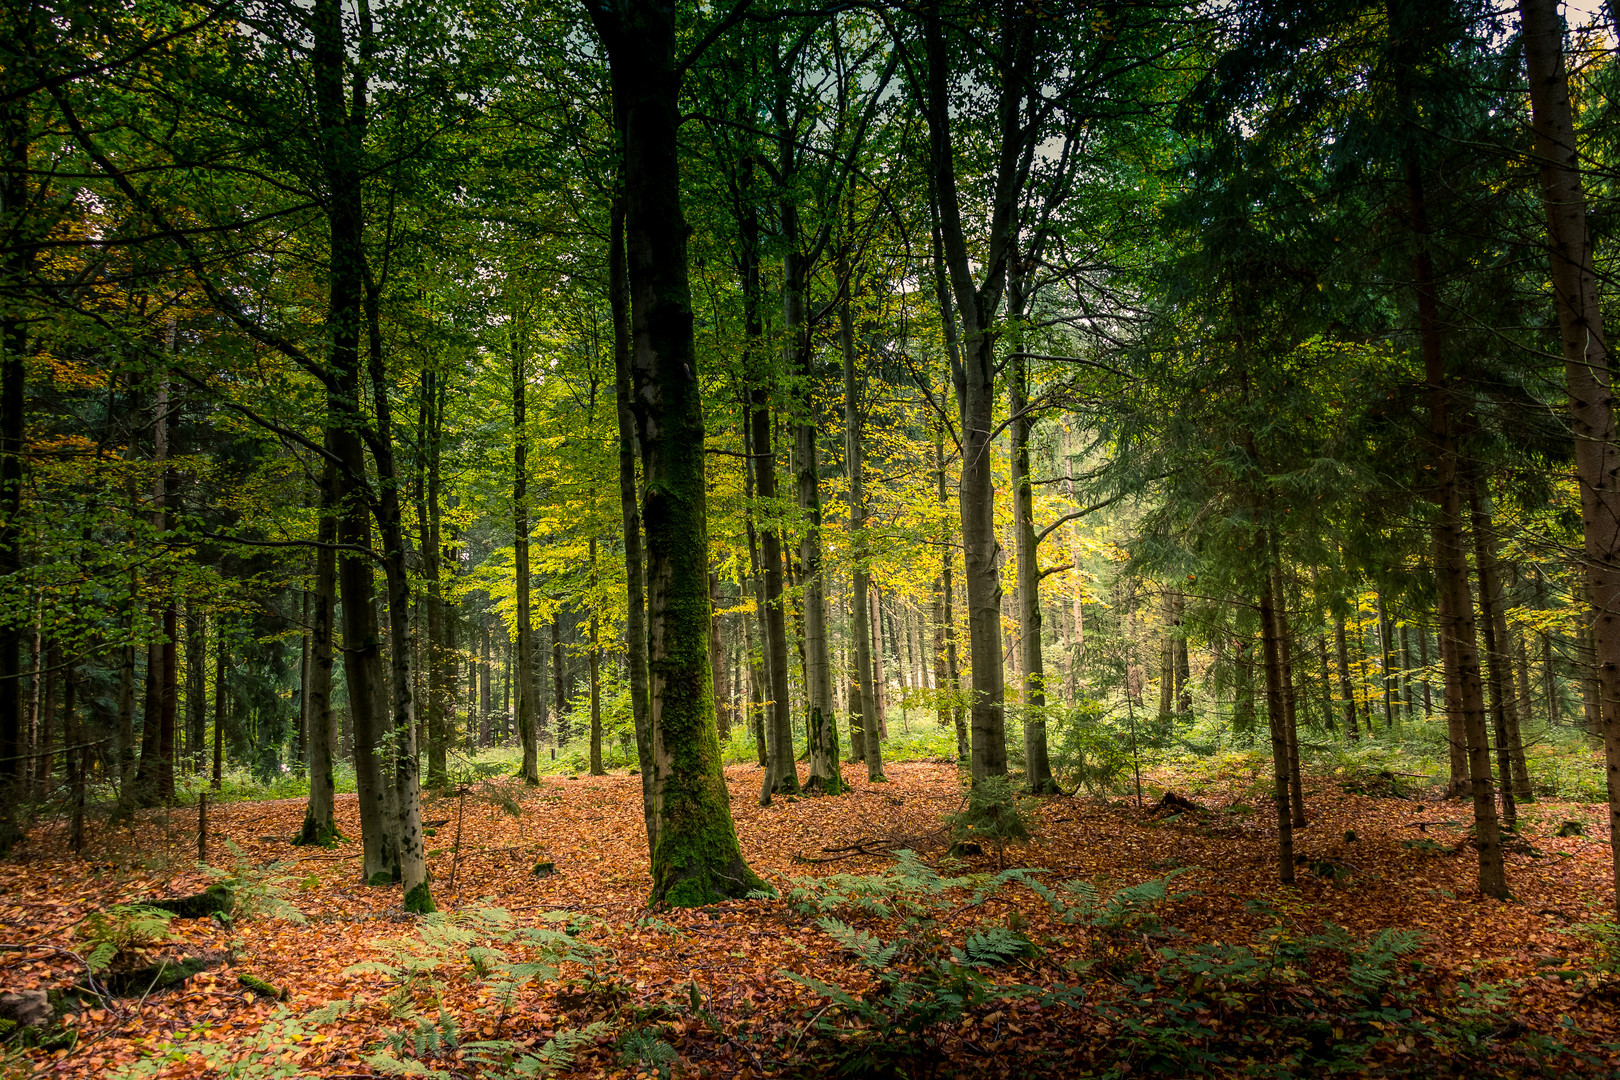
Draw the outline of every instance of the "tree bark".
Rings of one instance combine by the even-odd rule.
[[[1042,647],[1042,618],[1037,538],[1035,529],[1030,468],[1029,441],[1033,425],[1029,413],[1027,361],[1021,356],[1013,360],[1009,379],[1009,408],[1013,418],[1011,429],[1013,503],[1021,664],[1023,679],[1024,748],[1027,790],[1036,795],[1057,794],[1058,787],[1052,775],[1048,753],[1046,718],[1046,685]],[[1009,309],[1020,313],[1023,305],[1017,296],[1009,301]]]
[[[944,259],[960,325],[960,366],[953,372],[961,418],[962,471],[959,498],[965,566],[972,675],[971,770],[974,781],[1006,773],[1003,653],[1001,638],[1001,595],[995,527],[992,449],[995,393],[994,322],[1006,282],[1008,260],[1016,231],[1012,225],[1020,194],[1023,141],[1021,107],[1030,46],[1025,17],[1009,4],[1001,14],[1001,47],[997,158],[990,209],[989,246],[981,259],[983,286],[975,286],[957,187],[948,83],[949,55],[937,7],[924,17],[924,42],[927,65],[925,113],[930,133],[930,156]]]
[[[1604,323],[1587,224],[1587,213],[1563,52],[1563,28],[1556,0],[1519,0],[1536,148],[1551,254],[1551,273],[1564,356],[1583,518],[1586,578],[1594,611],[1592,619],[1597,656],[1611,840],[1611,859],[1617,911],[1620,907],[1620,450],[1617,446]]]
[[[334,627],[336,579],[336,553],[333,546],[337,536],[336,469],[329,460],[322,471],[314,585],[311,607],[309,681],[304,697],[306,729],[308,733],[308,772],[310,791],[305,817],[297,843],[330,846],[336,841],[334,753],[336,715],[331,706],[334,653]]]
[[[715,729],[708,623],[712,616],[707,587],[708,557],[703,423],[678,168],[679,82],[672,11],[650,0],[627,0],[611,7],[593,5],[590,11],[609,55],[616,109],[622,118],[624,185],[633,346],[632,367],[638,438],[643,469],[654,800],[660,828],[652,856],[653,902],[700,906],[764,888],[742,858],[731,814]]]
[[[528,501],[527,429],[526,425],[527,345],[522,318],[513,308],[510,346],[511,350],[514,447],[514,473],[512,497],[516,604],[516,633],[514,667],[516,721],[522,752],[519,776],[530,786],[539,784],[538,770],[537,687],[534,670],[535,646],[532,611]]]
[[[864,453],[863,426],[856,376],[852,317],[847,300],[840,308],[840,334],[844,396],[845,454],[848,481],[852,574],[850,603],[851,631],[854,641],[854,676],[850,682],[851,724],[860,723],[859,755],[866,761],[869,782],[885,781],[877,715],[869,600],[869,548],[865,525]]]
[[[1436,487],[1437,516],[1435,521],[1436,575],[1442,600],[1442,641],[1449,645],[1447,669],[1448,698],[1455,691],[1457,714],[1467,746],[1469,784],[1473,801],[1479,857],[1478,885],[1483,894],[1499,898],[1508,895],[1492,782],[1479,655],[1464,543],[1458,452],[1443,354],[1434,273],[1428,246],[1427,210],[1420,165],[1410,155],[1404,167],[1410,229],[1416,246],[1413,268],[1418,311],[1420,345],[1427,387]]]

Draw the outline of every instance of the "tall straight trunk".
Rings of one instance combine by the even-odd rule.
[[[1478,882],[1481,893],[1500,898],[1508,894],[1492,783],[1483,690],[1464,539],[1458,451],[1450,405],[1432,260],[1427,246],[1429,231],[1422,173],[1415,156],[1409,152],[1405,167],[1409,225],[1416,247],[1413,268],[1418,311],[1420,345],[1428,393],[1437,507],[1435,526],[1436,572],[1440,595],[1444,600],[1442,634],[1451,646],[1447,658],[1448,691],[1455,689],[1460,722],[1467,744],[1469,781],[1472,795],[1479,856]]]
[[[480,661],[478,671],[478,697],[480,746],[487,746],[491,744],[493,737],[493,724],[492,711],[493,707],[492,684],[493,672],[492,635],[490,623],[486,614],[479,614],[480,636]]]
[[[1332,666],[1326,634],[1319,634],[1317,638],[1321,692],[1323,726],[1329,732],[1334,732],[1337,726],[1334,717],[1332,683]]]
[[[768,643],[768,611],[754,510],[756,461],[750,453],[745,472],[745,519],[750,561],[750,580],[755,606],[753,623],[744,622],[744,638],[749,668],[747,722],[754,739],[758,765],[765,770],[763,786],[765,797],[769,796],[770,778],[766,713],[771,681],[767,673],[770,654]],[[752,406],[746,400],[742,403],[744,444],[751,452],[754,445]],[[760,636],[757,650],[754,641],[755,628]]]
[[[785,567],[779,530],[763,529],[760,537],[764,576],[765,619],[763,645],[765,650],[764,671],[767,681],[766,736],[768,763],[760,802],[768,804],[772,791],[799,790],[792,744],[786,617],[784,602]],[[777,498],[776,463],[769,389],[766,379],[764,351],[757,354],[761,368],[752,384],[752,431],[756,497],[767,506]]]
[[[1448,797],[1460,797],[1470,790],[1467,734],[1464,729],[1460,694],[1452,674],[1457,668],[1453,639],[1445,632],[1449,599],[1443,592],[1437,598],[1438,633],[1437,640],[1442,670],[1442,693],[1447,730],[1449,776]]]
[[[176,611],[173,599],[152,604],[153,621],[160,626],[162,637],[149,643],[143,715],[141,755],[135,782],[140,803],[151,805],[174,799],[173,755],[175,710],[177,691]],[[152,404],[154,426],[153,449],[154,476],[151,504],[151,523],[155,535],[160,537],[168,531],[167,503],[169,384],[166,375],[158,381]],[[169,336],[172,347],[173,324]]]
[[[887,683],[884,664],[885,656],[885,643],[881,613],[881,597],[876,586],[868,586],[868,609],[872,635],[871,643],[873,664],[871,679],[872,693],[868,701],[875,716],[874,720],[880,740],[887,737],[886,721],[887,717]]]
[[[1388,616],[1382,592],[1378,589],[1375,593],[1377,605],[1377,629],[1380,649],[1381,679],[1383,695],[1383,709],[1386,721],[1386,731],[1393,731],[1396,710],[1396,692],[1392,669],[1392,653],[1390,645],[1390,634],[1391,622]]]
[[[729,699],[727,653],[724,632],[724,617],[717,614],[710,621],[710,652],[714,659],[713,675],[716,706],[716,724],[717,736],[722,743],[729,741],[731,720]],[[720,584],[717,572],[711,571],[709,575],[709,587],[711,606],[717,613],[721,606]]]
[[[956,733],[959,764],[971,761],[971,747],[964,707],[958,660],[955,627],[955,591],[953,583],[954,539],[944,509],[947,505],[947,476],[943,441],[945,426],[943,419],[936,418],[933,424],[936,497],[941,510],[942,534],[939,539],[941,558],[941,581],[943,633],[946,662],[946,686],[949,691],[949,706]],[[937,200],[930,203],[934,211],[933,242],[934,283],[937,303],[941,314],[949,369],[952,374],[961,370],[956,324],[944,260],[942,233],[938,226]]]
[[[214,713],[213,755],[211,777],[211,787],[216,791],[221,789],[223,762],[223,740],[226,723],[229,697],[227,682],[227,654],[225,640],[225,624],[222,618],[216,617],[215,622]]]
[[[63,739],[66,750],[64,761],[69,791],[69,848],[76,854],[82,855],[85,842],[85,820],[86,780],[91,764],[92,748],[84,744],[88,742],[77,714],[77,692],[79,681],[77,666],[70,661],[63,671],[64,690],[63,699]]]
[[[136,647],[132,642],[119,650],[119,676],[117,693],[116,716],[118,750],[119,812],[124,813],[134,804],[137,761],[134,725],[136,667]],[[136,573],[132,570],[129,576],[127,593],[121,599],[121,628],[127,635],[133,632],[139,583]],[[0,681],[0,703],[14,694],[4,690],[4,684]]]
[[[715,727],[707,629],[712,616],[707,589],[708,558],[703,418],[686,251],[687,228],[681,207],[677,144],[680,78],[675,62],[675,28],[671,9],[652,0],[627,0],[610,8],[593,5],[590,13],[608,51],[617,114],[621,119],[628,266],[631,297],[633,404],[643,472],[652,748],[658,839],[652,854],[653,902],[700,906],[764,888],[743,859],[729,805]]]
[[[602,742],[599,619],[596,604],[593,598],[589,620],[589,644],[588,665],[590,685],[590,774],[594,776],[606,776],[602,758]],[[591,589],[593,597],[596,591],[597,567],[597,547],[596,538],[592,537],[589,542]]]
[[[381,884],[401,878],[395,789],[383,773],[388,692],[375,601],[372,560],[365,554],[371,547],[370,509],[364,494],[368,472],[361,435],[360,342],[365,266],[359,153],[364,133],[365,85],[346,86],[349,49],[339,0],[316,0],[313,10],[311,63],[318,120],[328,135],[323,144],[323,165],[330,194],[328,291],[329,368],[327,451],[337,464],[338,542],[347,550],[339,560],[346,684],[352,713],[363,850],[362,881]],[[409,635],[394,642],[395,652],[408,651]]]
[[[884,781],[881,742],[879,735],[876,688],[872,681],[874,666],[870,620],[870,553],[865,521],[864,458],[863,419],[860,408],[855,362],[852,318],[848,301],[840,306],[840,335],[844,397],[845,442],[852,563],[852,578],[850,598],[851,631],[854,641],[854,675],[850,682],[851,723],[860,723],[859,757],[866,759],[869,782]]]
[[[1020,167],[1027,137],[1021,110],[1032,50],[1031,20],[1010,3],[1001,10],[997,156],[988,224],[989,248],[977,262],[983,269],[983,286],[975,284],[957,185],[951,120],[950,59],[939,9],[930,9],[924,20],[924,45],[927,63],[925,112],[930,134],[930,163],[941,244],[961,333],[959,365],[953,373],[960,415],[962,467],[959,501],[964,556],[972,672],[971,769],[973,780],[1007,773],[1000,587],[995,526],[992,445],[995,405],[994,322],[1006,283],[1010,251],[1017,230],[1012,226],[1022,188]]]
[[[783,371],[795,373],[804,384],[795,410],[799,413],[793,425],[795,497],[805,530],[799,551],[799,572],[802,583],[799,640],[806,705],[806,729],[826,740],[826,726],[831,720],[831,684],[826,652],[826,612],[821,569],[819,450],[811,393],[812,348],[805,313],[807,281],[800,244],[798,207],[789,197],[780,206],[782,241],[784,246],[783,283]],[[791,727],[784,725],[774,732],[773,746],[782,764],[774,778],[776,791],[792,794],[800,790],[794,758]],[[782,175],[792,175],[795,170],[793,141],[782,139]],[[823,748],[810,748],[823,767],[827,767]]]
[[[310,600],[309,591],[307,587],[300,589],[300,652],[298,681],[299,691],[295,738],[295,753],[291,762],[294,775],[303,776],[307,760],[307,732],[306,721],[308,713],[307,697],[310,678]],[[189,661],[188,657],[188,686],[189,682]]]
[[[1280,573],[1274,565],[1271,572],[1273,603],[1273,615],[1280,667],[1281,688],[1283,696],[1283,713],[1288,762],[1291,819],[1294,827],[1304,827],[1307,823],[1305,812],[1298,746],[1297,723],[1297,701],[1293,665],[1293,634],[1286,606],[1286,593],[1282,586]]]
[[[447,630],[441,578],[442,542],[440,455],[442,427],[442,392],[437,374],[430,368],[422,373],[420,443],[418,450],[426,472],[419,513],[421,520],[421,567],[425,585],[426,638],[423,653],[427,674],[425,718],[428,787],[443,789],[448,786],[447,755],[449,736],[446,712],[450,690],[447,678]]]
[[[1427,625],[1422,625],[1419,631],[1419,661],[1422,671],[1421,686],[1424,712],[1426,718],[1432,715],[1432,704],[1431,685],[1428,677],[1429,657],[1429,633]]]
[[[19,303],[32,269],[32,245],[22,242],[28,220],[30,133],[28,95],[0,103],[0,135],[6,167],[0,175],[0,264],[0,581],[15,581],[23,566],[21,495],[24,475],[26,358],[29,351],[27,319]],[[0,855],[9,850],[21,834],[14,812],[23,749],[20,691],[22,630],[13,619],[0,623]],[[28,48],[34,17],[32,13],[7,20],[20,48]],[[13,83],[26,68],[9,63],[7,83]]]
[[[1049,764],[1046,718],[1046,682],[1042,644],[1041,574],[1038,561],[1038,541],[1035,529],[1030,465],[1029,440],[1033,425],[1029,413],[1028,362],[1021,356],[1012,361],[1009,380],[1009,409],[1014,418],[1011,427],[1013,504],[1020,658],[1023,680],[1024,748],[1027,790],[1036,795],[1057,793],[1058,789]],[[1020,313],[1023,307],[1016,289],[1009,301],[1009,309]]]
[[[1556,0],[1519,0],[1536,148],[1551,254],[1551,276],[1561,334],[1574,435],[1576,470],[1581,492],[1586,580],[1593,609],[1591,620],[1596,648],[1611,838],[1611,866],[1617,907],[1620,911],[1620,449],[1616,440],[1604,322],[1587,223],[1587,213],[1563,52],[1563,28]]]
[[[1406,721],[1414,720],[1415,714],[1412,675],[1412,660],[1409,625],[1405,621],[1399,626],[1401,700]]]
[[[42,676],[36,675],[42,681],[38,714],[38,738],[32,751],[34,755],[33,784],[36,799],[43,801],[52,798],[52,779],[55,750],[55,734],[57,691],[57,671],[61,661],[61,648],[52,641],[43,646],[41,657]]]
[[[518,312],[514,310],[511,323],[511,373],[514,444],[514,474],[512,494],[516,609],[516,637],[513,669],[516,723],[523,754],[518,775],[529,785],[538,785],[538,750],[537,699],[539,689],[534,672],[535,637],[532,614],[528,493],[526,398],[527,380],[527,341],[524,326]]]
[[[1291,812],[1291,772],[1288,741],[1282,658],[1272,574],[1268,572],[1264,579],[1259,603],[1268,719],[1273,763],[1273,799],[1278,832],[1278,859],[1279,879],[1284,885],[1294,882],[1293,835],[1293,818]]]
[[[568,742],[572,734],[572,721],[568,682],[565,676],[565,657],[561,613],[554,614],[551,626],[552,684],[556,713],[556,727],[555,736],[559,747]]]
[[[199,775],[203,772],[207,708],[206,683],[207,672],[206,653],[206,618],[196,605],[188,605],[186,620],[186,717],[188,769],[192,775]]]
[[[305,724],[308,735],[308,772],[310,792],[304,821],[296,843],[330,846],[336,842],[334,753],[336,714],[331,706],[334,654],[334,626],[337,559],[333,545],[337,536],[336,469],[328,460],[322,473],[314,580],[310,608],[310,660],[308,668],[308,685],[304,694]]]
[[[1497,545],[1489,498],[1477,473],[1470,470],[1468,481],[1479,605],[1484,641],[1485,664],[1496,753],[1497,774],[1503,819],[1509,831],[1516,828],[1516,792],[1519,788],[1514,764],[1515,752],[1522,763],[1523,749],[1519,743],[1516,705],[1512,697],[1512,676],[1506,649],[1506,624]]]
[[[404,910],[422,915],[436,911],[429,884],[424,832],[420,808],[420,764],[413,671],[414,631],[410,617],[411,592],[404,527],[399,497],[400,479],[393,453],[389,390],[383,356],[379,290],[367,271],[364,304],[367,327],[367,360],[375,425],[371,446],[377,479],[377,497],[373,506],[387,591],[390,644],[388,655],[389,722],[388,745],[391,758],[386,779],[392,784],[394,819],[391,823],[397,851],[397,877],[403,888]]]

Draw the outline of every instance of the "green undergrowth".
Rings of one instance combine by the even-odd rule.
[[[1445,980],[1423,963],[1421,934],[1393,928],[1360,938],[1329,922],[1303,930],[1305,908],[1290,890],[1248,908],[1255,928],[1247,941],[1198,942],[1173,926],[1173,911],[1193,893],[1179,887],[1191,867],[1126,887],[1078,880],[1055,882],[1042,870],[1014,869],[994,875],[946,876],[904,851],[892,869],[875,874],[796,879],[785,898],[802,915],[811,919],[865,975],[849,981],[834,974],[783,972],[822,998],[807,1015],[815,1036],[802,1042],[803,1065],[820,1073],[852,1077],[933,1075],[952,1054],[974,1053],[970,1028],[1055,1008],[1073,1011],[1062,1046],[1014,1042],[1025,1075],[1185,1076],[1242,1074],[1278,1078],[1326,1075],[1432,1076],[1450,1069],[1491,1076],[1582,1076],[1603,1065],[1513,1021],[1508,1005],[1519,984]],[[1001,902],[1028,893],[1054,916],[1059,932],[1032,933],[1033,919]]]

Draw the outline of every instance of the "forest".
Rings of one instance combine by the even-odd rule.
[[[1620,269],[1620,4],[1485,0],[5,0],[0,41],[0,1078],[543,1077],[1620,1077],[1620,447],[1604,328]]]

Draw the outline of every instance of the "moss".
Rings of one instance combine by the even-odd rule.
[[[179,985],[210,965],[208,960],[198,957],[189,957],[176,961],[165,961],[142,968],[111,973],[101,977],[101,981],[114,996],[138,996],[171,988]]]
[[[540,877],[547,876],[555,873],[555,866],[554,862],[548,861],[540,861],[535,864],[531,872],[532,876]]]
[[[288,991],[250,974],[243,973],[238,975],[238,981],[243,987],[260,995],[279,1001],[287,1000]]]
[[[367,880],[366,885],[373,887],[384,887],[392,884],[394,879],[392,875],[386,871],[378,871]]]
[[[312,817],[306,817],[300,835],[292,841],[295,846],[314,846],[330,850],[335,849],[339,841],[344,838],[333,822],[317,823]]]
[[[424,880],[405,894],[404,901],[404,907],[405,911],[418,914],[430,914],[437,910],[432,899],[428,883]]]
[[[222,884],[211,885],[201,893],[186,897],[146,901],[146,906],[166,911],[180,918],[205,918],[215,914],[230,915],[235,908],[234,894],[230,888]]]

